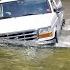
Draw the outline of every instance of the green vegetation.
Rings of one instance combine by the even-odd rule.
[[[70,49],[68,48],[53,48],[52,51],[47,54],[47,53],[46,51],[44,55],[43,56],[42,52],[37,52],[39,53],[38,56],[34,57],[34,59],[29,59],[29,56],[25,55],[24,50],[23,48],[19,49],[21,48],[16,49],[18,48],[9,48],[5,47],[7,48],[3,47],[0,47],[0,70],[70,70]],[[47,51],[48,48],[44,49],[43,50]],[[43,49],[40,49],[37,51],[41,50]],[[51,48],[48,49],[51,50]]]

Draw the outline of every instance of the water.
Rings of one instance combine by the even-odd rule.
[[[70,66],[70,55],[69,52],[70,54],[70,49],[68,48],[34,48],[36,47],[27,48],[21,47],[23,48],[18,47],[14,47],[11,46],[7,47],[0,47],[0,70],[65,70],[63,69],[68,70],[69,70]]]
[[[59,43],[56,43],[55,47],[70,47],[70,19],[66,19],[66,21],[65,25],[62,30],[61,33],[61,35],[59,39]]]

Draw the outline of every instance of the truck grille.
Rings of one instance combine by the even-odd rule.
[[[36,38],[37,32],[36,30],[29,30],[31,31],[26,31],[18,32],[10,33],[0,34],[0,38],[14,40],[12,39],[17,40],[22,40],[20,41],[29,40],[34,40],[38,38]]]

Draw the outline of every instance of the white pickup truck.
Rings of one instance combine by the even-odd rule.
[[[33,46],[38,45],[49,44],[58,42],[58,39],[63,23],[64,25],[63,10],[62,4],[60,0],[1,0],[0,3],[0,42],[8,42],[12,43],[19,44],[19,43],[25,45],[23,44],[28,44]]]

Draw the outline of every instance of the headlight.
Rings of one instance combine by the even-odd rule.
[[[49,27],[39,29],[38,32],[39,33],[38,38],[42,38],[51,37],[53,36],[53,31],[55,30],[51,29],[50,25]]]

